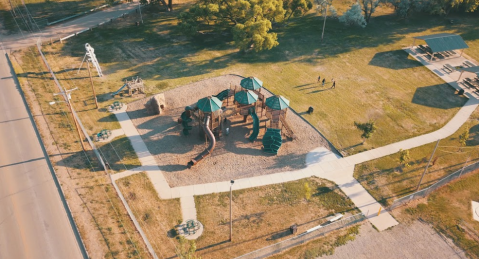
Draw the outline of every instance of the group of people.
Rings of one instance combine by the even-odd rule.
[[[323,83],[322,84],[322,86],[324,86],[326,82],[326,79],[324,78],[323,77],[322,82],[321,80],[321,76],[318,76],[318,83],[321,82]],[[332,80],[331,78],[332,84],[331,89],[334,89],[336,87],[336,83],[333,77]]]

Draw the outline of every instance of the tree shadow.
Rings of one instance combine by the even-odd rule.
[[[418,87],[415,92],[412,99],[412,103],[421,105],[429,107],[437,108],[446,110],[447,109],[457,108],[461,107],[467,102],[468,98],[461,96],[455,95],[455,89],[451,87],[447,84],[438,84],[440,85],[435,85],[423,87]],[[437,96],[442,96],[442,98],[437,98]]]
[[[423,65],[419,62],[409,58],[409,54],[401,49],[400,50],[396,50],[381,52],[376,53],[369,63],[369,65],[397,70],[419,67]]]

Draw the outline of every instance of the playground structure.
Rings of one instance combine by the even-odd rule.
[[[242,80],[240,90],[236,87],[223,90],[219,94],[202,98],[195,104],[191,106],[187,106],[178,121],[183,127],[183,135],[188,136],[193,128],[190,124],[195,120],[199,126],[199,130],[200,136],[204,136],[209,143],[208,147],[197,156],[187,163],[187,167],[190,168],[198,163],[213,152],[217,142],[220,138],[225,127],[225,123],[229,117],[239,115],[243,116],[243,122],[247,122],[248,116],[252,117],[252,131],[248,138],[252,142],[256,140],[260,132],[260,117],[263,117],[263,111],[266,115],[265,126],[265,133],[262,139],[263,146],[263,150],[268,153],[277,154],[282,144],[282,129],[285,129],[284,134],[287,138],[292,140],[296,138],[292,129],[286,119],[287,109],[289,106],[289,101],[281,96],[272,96],[266,99],[264,95],[261,93],[262,83],[258,78],[250,77]],[[269,121],[269,127],[267,127],[267,121]],[[228,133],[229,128],[225,129]]]
[[[128,95],[131,96],[135,93],[145,93],[144,88],[144,83],[142,79],[137,76],[136,79],[134,78],[133,77],[131,81],[125,80],[125,82],[118,90],[111,94],[114,96],[118,94],[123,91],[125,87],[126,87],[128,91]]]

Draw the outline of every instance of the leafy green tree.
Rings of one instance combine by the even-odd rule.
[[[362,12],[360,4],[357,2],[351,6],[343,15],[339,17],[339,21],[349,26],[356,25],[361,27],[364,28],[366,27],[367,23]]]
[[[409,150],[404,150],[400,149],[399,152],[399,161],[400,165],[401,165],[407,168],[410,167],[409,160],[410,162],[410,159]]]
[[[283,0],[283,7],[285,11],[285,17],[288,21],[292,16],[294,17],[298,17],[302,15],[313,8],[313,3],[309,0]]]
[[[366,21],[366,23],[369,23],[370,21],[371,15],[374,13],[380,2],[380,0],[361,0],[362,9],[364,13],[364,17]]]
[[[375,126],[375,122],[370,120],[369,122],[363,123],[354,122],[355,127],[363,132],[361,136],[364,139],[369,139],[373,133],[377,130],[377,127]]]
[[[461,147],[467,146],[467,141],[469,138],[469,127],[466,127],[463,133],[459,136],[459,140]]]
[[[178,240],[179,244],[176,248],[176,253],[179,259],[201,259],[201,257],[196,256],[195,251],[196,253],[196,242],[193,240],[188,240],[183,236],[179,236]]]
[[[180,22],[179,24],[181,31],[188,35],[192,36],[200,32],[221,31],[231,31],[237,47],[244,51],[251,48],[257,51],[270,49],[278,45],[276,33],[271,32],[273,22],[280,22],[285,19],[286,11],[283,6],[288,6],[288,8],[296,8],[293,10],[288,10],[291,15],[302,13],[305,7],[301,4],[303,0],[290,5],[285,5],[282,0],[200,0],[187,11],[180,13],[179,18]]]

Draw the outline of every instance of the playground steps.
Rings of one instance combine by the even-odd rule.
[[[263,143],[264,151],[268,153],[277,154],[278,151],[282,144],[281,130],[272,128],[267,128],[267,129],[262,141]]]
[[[292,129],[289,124],[283,116],[280,116],[280,120],[282,124],[286,131],[286,134],[285,134],[288,138],[293,139],[293,140],[297,138],[292,130]]]

